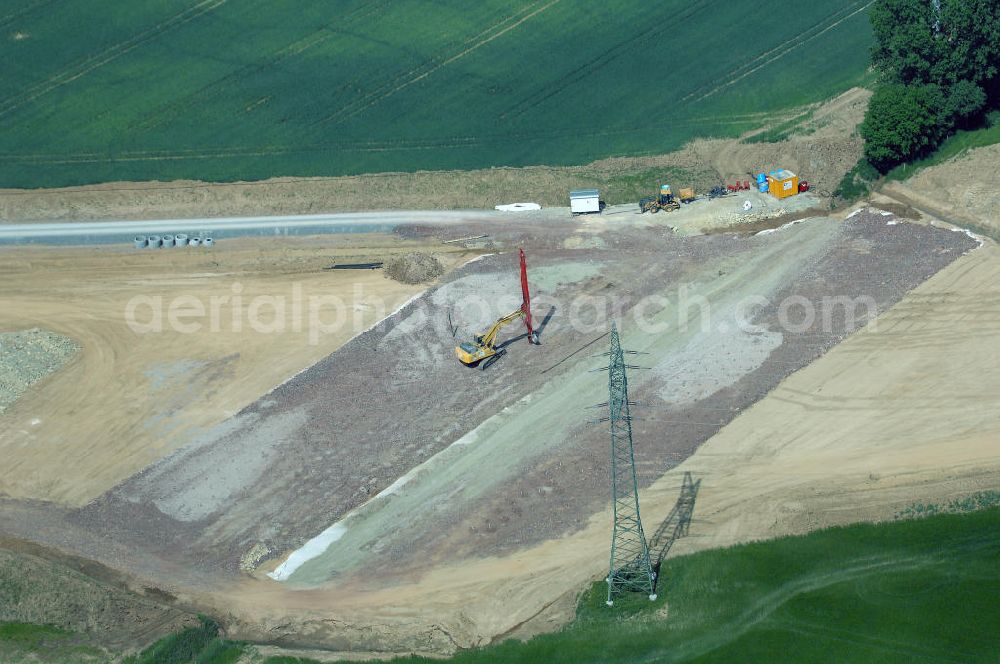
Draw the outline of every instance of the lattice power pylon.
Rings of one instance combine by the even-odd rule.
[[[624,355],[632,353],[622,349],[616,324],[612,323],[608,370],[609,380],[609,401],[599,406],[608,406],[608,416],[597,421],[608,421],[610,425],[611,451],[611,473],[614,520],[611,546],[607,604],[611,606],[616,595],[627,592],[643,592],[655,599],[655,578],[641,521],[634,458],[630,409],[634,402],[629,402],[626,369],[639,368],[625,363]]]

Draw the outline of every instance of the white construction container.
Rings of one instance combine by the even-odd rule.
[[[572,214],[579,214],[596,212],[600,212],[600,201],[598,189],[584,189],[570,192],[570,205]]]

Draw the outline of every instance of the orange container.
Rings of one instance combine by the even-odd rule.
[[[787,170],[781,170],[775,172],[768,176],[768,189],[769,193],[777,198],[782,199],[799,194],[799,179],[797,175]]]

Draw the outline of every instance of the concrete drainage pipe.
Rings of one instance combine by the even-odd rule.
[[[188,242],[188,236],[185,234],[178,234],[174,236],[175,247],[182,247],[187,246]]]
[[[203,239],[203,246],[208,247],[212,247],[214,244],[214,239],[210,237],[207,237]]]
[[[148,248],[159,248],[161,245],[161,240],[160,236],[153,235],[148,237],[147,244]]]
[[[144,236],[137,236],[134,240],[134,244],[135,248],[145,248],[147,244],[147,238]]]
[[[162,239],[162,246],[166,248],[173,247],[175,240],[174,236],[170,235],[165,235]]]
[[[189,246],[194,247],[198,247],[201,243],[201,239],[197,237],[191,237],[188,242]]]

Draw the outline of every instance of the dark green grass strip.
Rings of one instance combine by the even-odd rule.
[[[901,181],[913,176],[926,168],[938,165],[959,156],[972,149],[1000,143],[1000,120],[992,126],[970,131],[960,131],[946,140],[934,153],[923,159],[896,167],[884,177],[889,181]]]
[[[643,597],[620,599],[612,610],[604,606],[604,585],[597,583],[582,596],[576,621],[559,633],[541,636],[526,643],[512,642],[458,654],[451,661],[461,664],[520,662],[902,662],[995,662],[1000,646],[1000,508],[965,514],[945,514],[922,519],[830,529],[806,535],[700,553],[667,561],[660,599],[653,604]],[[432,662],[414,658],[401,661]]]

